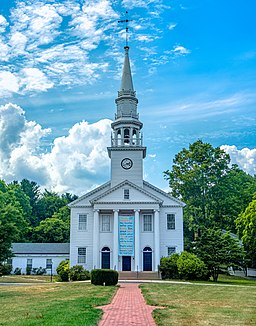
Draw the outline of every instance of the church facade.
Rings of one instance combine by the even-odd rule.
[[[183,251],[183,203],[151,184],[143,180],[143,160],[146,156],[146,147],[143,146],[141,130],[144,125],[140,122],[137,110],[138,100],[134,91],[129,59],[129,47],[126,46],[121,86],[116,99],[116,110],[115,119],[112,124],[111,146],[107,148],[109,157],[111,161],[111,176],[110,181],[82,196],[70,204],[71,214],[70,247],[70,266],[81,264],[88,270],[96,268],[110,268],[119,271],[158,271],[161,257],[170,255],[174,253]]]

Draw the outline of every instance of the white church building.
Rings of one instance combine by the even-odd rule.
[[[71,211],[70,250],[70,266],[81,264],[88,270],[96,268],[109,268],[119,271],[158,271],[161,257],[183,251],[183,211],[184,203],[151,184],[143,180],[143,160],[146,156],[146,148],[143,144],[141,130],[143,126],[137,111],[138,100],[133,85],[129,59],[129,47],[125,46],[125,55],[121,85],[116,101],[116,110],[115,119],[111,126],[112,127],[111,146],[107,148],[109,157],[111,161],[111,172],[110,181],[87,193],[69,204]]]

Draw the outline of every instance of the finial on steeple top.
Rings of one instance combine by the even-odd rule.
[[[127,46],[129,50],[128,43],[128,34],[129,30],[128,26],[128,22],[132,21],[133,20],[129,20],[128,17],[128,11],[126,11],[126,19],[122,20],[119,20],[118,23],[125,23],[126,29],[125,27],[126,33],[126,44],[125,49]]]

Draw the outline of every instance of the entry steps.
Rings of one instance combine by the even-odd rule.
[[[135,279],[142,280],[159,280],[160,278],[160,274],[157,272],[151,272],[153,271],[147,272],[144,271],[144,272],[125,271],[120,271],[119,274],[119,280],[137,280]]]

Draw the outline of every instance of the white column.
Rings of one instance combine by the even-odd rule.
[[[93,232],[93,268],[99,268],[99,210],[94,210],[94,215]]]
[[[114,220],[113,237],[113,269],[119,270],[118,269],[118,214],[119,210],[114,210]]]
[[[140,271],[140,230],[139,225],[140,227],[139,218],[139,214],[140,210],[134,210],[135,214],[135,248],[135,271]]]
[[[160,230],[159,223],[159,210],[154,210],[154,244],[155,246],[154,251],[155,255],[154,259],[155,271],[158,271],[158,266],[160,263],[160,233],[159,228]]]

